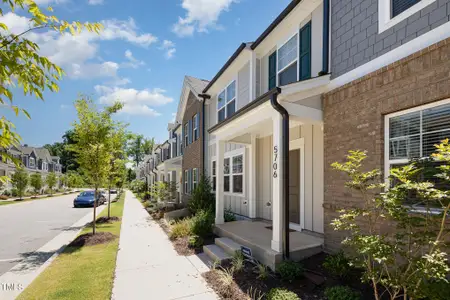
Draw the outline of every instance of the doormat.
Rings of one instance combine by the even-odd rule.
[[[271,226],[267,226],[269,227],[265,227],[266,229],[273,230],[273,227]],[[291,229],[289,229],[289,232],[297,232],[295,230]]]

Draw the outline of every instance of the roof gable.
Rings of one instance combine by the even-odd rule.
[[[203,101],[199,96],[202,92],[204,88],[208,85],[209,81],[200,79],[190,76],[185,76],[183,84],[182,92],[180,98],[180,100],[177,112],[176,120],[178,123],[182,123],[183,118],[186,108],[190,93],[192,92],[198,101]]]

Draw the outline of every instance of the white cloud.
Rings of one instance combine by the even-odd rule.
[[[161,106],[173,102],[173,99],[165,95],[166,91],[162,89],[157,88],[150,90],[146,89],[142,90],[138,90],[131,88],[108,87],[108,86],[97,85],[95,88],[96,92],[100,95],[99,99],[100,103],[110,105],[117,101],[123,102],[124,106],[121,112],[132,115],[142,115],[155,117],[161,115],[161,114],[151,107],[154,106]]]
[[[102,0],[88,0],[88,4],[91,5],[101,5],[105,2]]]
[[[117,72],[120,66],[114,62],[110,62],[96,63],[95,61],[98,57],[99,41],[110,41],[121,40],[146,48],[159,40],[150,33],[140,33],[135,23],[134,19],[130,18],[126,21],[113,19],[102,21],[104,28],[100,35],[85,31],[78,35],[74,36],[67,33],[61,35],[55,32],[49,31],[34,31],[27,34],[26,37],[35,42],[40,46],[40,54],[48,57],[51,61],[60,66],[67,72],[70,77],[77,78],[117,77]],[[21,33],[30,28],[30,21],[28,18],[9,12],[3,16],[0,16],[0,22],[6,24],[11,32],[15,34]],[[134,64],[141,64],[141,62],[135,60]]]
[[[55,3],[53,4],[60,4],[68,2],[68,0],[34,0],[34,2],[38,5],[42,6],[51,4]]]
[[[137,59],[135,58],[130,50],[126,50],[125,53],[125,57],[126,57],[128,61],[124,63],[121,64],[122,67],[127,68],[131,68],[136,69],[141,66],[145,65],[145,62]]]
[[[208,32],[209,29],[219,28],[217,22],[222,12],[228,11],[231,4],[240,1],[238,0],[182,0],[182,6],[186,11],[185,17],[179,17],[178,22],[173,25],[172,31],[180,37],[192,36],[196,32]]]
[[[168,40],[164,40],[160,48],[160,49],[165,50],[165,56],[167,59],[171,59],[174,55],[176,51],[175,46],[175,45],[172,41]]]

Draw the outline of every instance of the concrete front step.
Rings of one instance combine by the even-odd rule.
[[[226,237],[221,237],[223,238],[216,238],[215,240],[215,244],[220,247],[228,254],[232,256],[237,252],[241,252],[241,245],[237,243],[231,239]]]
[[[212,245],[207,245],[203,246],[203,251],[211,258],[213,262],[217,261],[221,264],[231,259],[233,257],[232,256],[225,252],[225,250],[218,246],[214,244]]]

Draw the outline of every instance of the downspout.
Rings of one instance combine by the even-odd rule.
[[[205,110],[206,100],[210,99],[211,97],[210,95],[206,94],[199,94],[198,96],[202,98],[203,99],[202,108],[202,150],[203,148],[202,155],[202,161],[203,165],[202,167],[203,171],[203,175],[206,175],[206,171],[207,165],[205,162],[206,158],[205,154],[206,152],[206,139],[205,132],[206,134],[205,117]]]
[[[284,258],[289,259],[290,240],[289,239],[289,115],[287,111],[283,106],[279,104],[277,95],[281,93],[281,89],[277,87],[275,92],[271,96],[271,104],[274,109],[279,112],[282,117],[282,143],[283,153],[284,160],[282,161],[283,171],[283,179],[282,190],[284,209],[284,224],[283,229],[284,243]]]
[[[321,71],[319,72],[319,76],[321,76],[325,75],[329,73],[329,33],[330,27],[329,29],[330,19],[330,1],[328,0],[323,0],[323,42],[322,55],[323,67]]]

